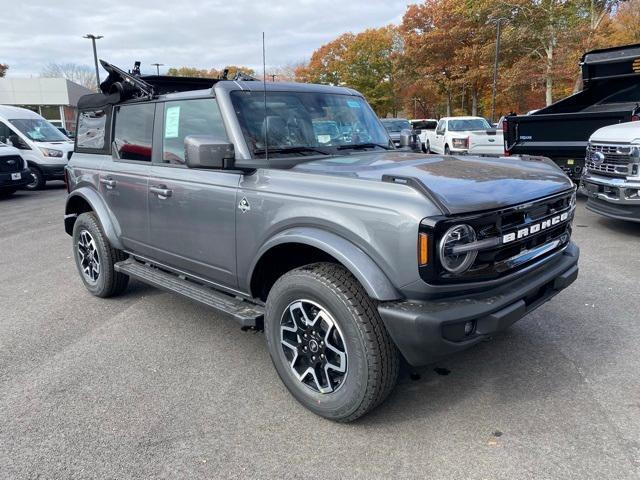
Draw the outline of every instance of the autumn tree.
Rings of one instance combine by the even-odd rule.
[[[397,111],[398,105],[396,97],[396,62],[401,50],[400,38],[395,27],[389,26],[375,29],[369,29],[358,34],[346,33],[313,52],[309,63],[295,70],[297,79],[308,82],[352,87],[363,93],[378,115],[383,116]]]

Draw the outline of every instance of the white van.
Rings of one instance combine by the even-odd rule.
[[[64,176],[64,168],[73,152],[74,146],[73,142],[59,131],[56,127],[35,112],[23,108],[8,106],[0,106],[0,141],[17,148],[27,162],[34,180],[24,188],[31,190],[36,190],[42,188],[48,180],[62,180]]]

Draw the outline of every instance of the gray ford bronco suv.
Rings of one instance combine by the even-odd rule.
[[[291,394],[310,411],[335,421],[352,421],[381,403],[394,387],[402,358],[415,367],[469,347],[514,323],[577,279],[579,249],[570,239],[575,203],[574,185],[555,165],[536,158],[489,159],[419,154],[397,148],[361,94],[348,88],[288,83],[266,83],[242,76],[220,80],[131,75],[103,61],[109,73],[99,92],[80,100],[75,152],[65,171],[68,188],[64,225],[73,242],[74,257],[82,281],[93,295],[110,298],[123,292],[131,278],[183,295],[230,316],[246,329],[264,329],[267,347],[276,370]]]

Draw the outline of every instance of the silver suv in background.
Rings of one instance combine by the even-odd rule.
[[[577,278],[579,250],[570,237],[576,197],[573,184],[556,166],[530,159],[485,160],[471,157],[431,156],[396,149],[378,118],[359,92],[347,88],[289,83],[264,83],[244,77],[227,80],[132,76],[103,61],[109,74],[101,93],[81,98],[75,152],[66,170],[69,190],[64,222],[80,277],[91,294],[104,298],[122,293],[131,277],[192,299],[234,318],[243,329],[262,329],[274,367],[291,394],[305,407],[326,418],[346,422],[360,417],[382,402],[395,385],[401,358],[416,366],[471,346],[506,328],[560,292]]]

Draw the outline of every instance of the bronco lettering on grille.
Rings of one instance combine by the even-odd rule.
[[[568,220],[570,212],[565,212],[561,214],[551,217],[540,222],[517,230],[509,233],[502,236],[502,244],[509,243],[529,236],[557,225]]]

